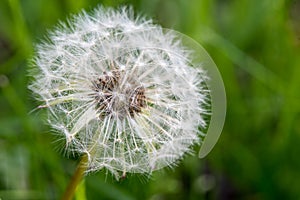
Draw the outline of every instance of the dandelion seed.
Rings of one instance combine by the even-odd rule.
[[[206,114],[208,91],[204,89],[206,76],[201,70],[192,67],[189,61],[190,54],[172,32],[164,32],[161,27],[141,17],[134,19],[132,10],[124,8],[119,10],[107,9],[99,7],[90,15],[84,12],[70,20],[68,24],[61,24],[55,31],[50,33],[49,41],[37,46],[37,53],[33,75],[34,80],[29,87],[43,103],[39,108],[47,108],[49,112],[49,124],[60,133],[61,137],[65,139],[65,146],[68,153],[86,154],[88,159],[87,172],[96,171],[106,167],[116,178],[124,177],[127,172],[134,173],[150,173],[163,167],[172,166],[186,153],[190,151],[190,146],[201,141],[199,127],[203,130],[206,126],[204,118]]]

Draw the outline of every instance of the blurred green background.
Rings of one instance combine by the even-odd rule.
[[[151,18],[157,23],[167,28],[172,28],[188,35],[202,44],[207,50],[219,68],[226,87],[228,106],[226,121],[223,133],[213,151],[204,160],[189,155],[173,169],[166,169],[156,172],[150,177],[134,174],[119,182],[104,171],[89,175],[85,180],[87,199],[149,199],[153,200],[168,199],[300,199],[300,28],[300,1],[292,0],[148,0],[102,0],[0,0],[0,199],[59,199],[76,167],[77,162],[76,158],[66,158],[57,150],[49,127],[45,122],[44,111],[32,111],[38,104],[32,97],[27,88],[28,79],[27,72],[28,61],[33,55],[33,45],[41,40],[59,21],[63,21],[72,13],[77,13],[83,8],[90,11],[98,4],[109,6],[132,5],[135,11]]]

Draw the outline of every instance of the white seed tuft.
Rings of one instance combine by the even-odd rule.
[[[189,54],[172,32],[164,32],[162,28],[141,17],[134,19],[132,10],[124,8],[116,10],[99,7],[90,15],[84,12],[72,18],[68,24],[62,24],[49,34],[49,40],[37,46],[37,51],[33,76],[34,80],[29,87],[44,103],[40,108],[49,108],[49,123],[65,140],[66,152],[71,153],[88,154],[88,172],[106,168],[118,178],[127,172],[136,173],[148,173],[166,166],[171,166],[187,152],[192,144],[200,142],[201,131],[206,125],[203,116],[207,112],[205,108],[207,91],[203,87],[206,76],[198,69],[193,68],[189,62]]]

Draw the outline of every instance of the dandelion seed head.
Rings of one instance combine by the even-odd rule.
[[[204,88],[205,74],[199,69],[193,68],[189,61],[190,54],[172,32],[164,32],[161,27],[142,17],[135,18],[131,8],[122,8],[117,10],[99,7],[91,15],[84,12],[71,18],[67,24],[62,23],[50,34],[48,40],[37,46],[33,73],[34,80],[29,87],[44,104],[49,111],[49,123],[65,140],[65,150],[69,153],[88,154],[88,172],[95,171],[105,168],[118,178],[122,176],[127,172],[134,173],[150,173],[163,167],[174,165],[186,152],[190,152],[190,145],[201,142],[199,128],[204,128],[206,124],[204,118],[207,92]]]

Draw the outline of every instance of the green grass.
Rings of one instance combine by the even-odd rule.
[[[131,175],[125,180],[118,182],[102,171],[85,178],[87,199],[168,199],[300,199],[300,169],[300,105],[299,101],[300,73],[300,34],[299,30],[300,18],[300,2],[295,0],[288,1],[278,0],[234,0],[230,1],[214,0],[155,0],[151,1],[145,0],[94,1],[50,0],[25,1],[15,0],[1,0],[0,5],[0,199],[58,199],[62,194],[76,166],[77,160],[65,158],[55,147],[50,127],[46,125],[44,111],[33,111],[37,105],[27,88],[28,79],[27,74],[28,61],[34,54],[34,44],[39,42],[50,29],[60,20],[64,21],[71,13],[79,12],[83,8],[90,10],[99,3],[108,6],[117,6],[131,3],[136,11],[144,14],[165,27],[175,29],[192,37],[201,43],[207,50],[219,68],[226,87],[228,106],[225,128],[215,148],[206,158],[201,160],[194,156],[187,156],[175,169],[167,169],[157,172],[150,178],[140,175]],[[210,185],[202,186],[205,173],[210,180]]]

